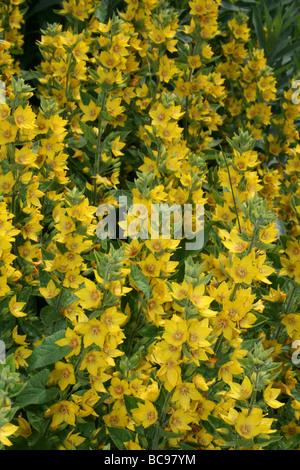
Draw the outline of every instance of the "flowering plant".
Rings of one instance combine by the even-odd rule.
[[[111,11],[106,1],[65,0],[57,13],[63,20],[45,26],[38,42],[40,63],[30,71],[24,71],[16,53],[23,47],[24,0],[4,0],[1,6],[0,76],[3,90],[0,108],[0,336],[6,355],[0,366],[0,441],[3,449],[101,449],[140,450],[299,449],[300,381],[298,351],[300,343],[299,297],[300,261],[300,188],[298,182],[300,163],[298,121],[300,108],[293,85],[298,75],[291,77],[288,88],[278,95],[277,70],[270,67],[245,11],[233,6],[223,17],[221,0],[193,0],[187,3],[152,0],[126,0],[122,8]],[[169,236],[161,237],[160,227],[150,223],[149,216],[154,207],[169,207]],[[185,214],[182,231],[181,209],[201,207],[201,244],[188,245],[198,221],[194,209]],[[124,219],[121,210],[124,199],[134,208]],[[113,234],[108,229],[107,211],[114,216]]]

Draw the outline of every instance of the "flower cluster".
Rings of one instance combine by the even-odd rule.
[[[299,298],[300,262],[300,187],[298,183],[300,164],[297,124],[300,106],[292,101],[292,87],[278,98],[276,76],[251,32],[247,15],[237,11],[225,22],[220,19],[221,0],[191,0],[184,12],[157,0],[125,0],[123,8],[109,15],[106,1],[65,0],[59,13],[64,21],[46,25],[38,42],[41,62],[24,78],[14,51],[23,47],[21,0],[6,1],[1,4],[3,28],[0,44],[0,76],[4,91],[0,106],[0,337],[5,345],[6,359],[0,366],[0,442],[3,448],[24,449],[119,449],[123,450],[170,449],[299,449],[300,381],[297,352],[300,343]],[[200,223],[193,210],[184,218],[184,235],[180,229],[181,208],[202,206],[202,245],[189,249],[191,227]],[[153,208],[162,206],[176,208],[169,217],[170,237],[164,237],[148,217]],[[107,214],[98,207],[115,209],[117,235],[99,236],[99,227],[104,227]],[[122,220],[120,198],[126,198],[138,210]]]

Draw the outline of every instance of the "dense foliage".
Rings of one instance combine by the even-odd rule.
[[[93,450],[112,449],[215,449],[300,449],[300,381],[298,352],[300,344],[300,240],[299,56],[298,52],[300,23],[296,2],[196,0],[186,1],[133,0],[117,1],[67,0],[62,2],[7,0],[1,2],[0,77],[1,81],[0,130],[0,331],[2,362],[0,366],[0,442],[3,449],[89,449]],[[149,218],[153,206],[177,207],[169,221],[176,230],[181,207],[204,207],[201,246],[191,249],[187,231],[178,238],[157,236]],[[119,236],[103,235],[107,212],[100,210],[116,208]],[[120,216],[120,201],[126,199],[129,206],[140,209],[123,220]],[[194,210],[189,216],[193,226],[199,222]],[[141,229],[135,238],[129,228]]]

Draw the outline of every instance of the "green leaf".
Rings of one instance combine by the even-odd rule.
[[[18,395],[16,399],[15,404],[21,408],[29,405],[36,404],[43,404],[48,402],[54,399],[59,393],[59,389],[55,387],[47,388],[46,385],[50,378],[48,369],[44,369],[34,375],[30,378],[21,394]]]
[[[162,428],[161,427],[161,431],[160,431],[162,436],[167,438],[169,439],[182,437],[185,434],[183,433],[178,433],[170,431],[167,431]]]
[[[298,382],[292,392],[292,394],[295,400],[300,401],[300,383]]]
[[[233,11],[237,12],[242,10],[243,11],[248,11],[248,9],[239,7],[239,6],[234,5],[228,2],[223,0],[221,6],[220,14],[226,11]]]
[[[84,134],[84,136],[91,145],[96,145],[96,137],[91,127],[87,124],[79,120],[79,123],[82,130]]]
[[[262,20],[257,10],[255,9],[254,8],[253,15],[253,23],[256,33],[258,39],[259,45],[261,49],[265,49],[266,45],[266,40],[263,25]]]
[[[123,450],[125,450],[124,442],[126,442],[131,441],[129,440],[135,441],[135,433],[127,429],[115,427],[109,427],[107,426],[106,428],[108,432],[110,437],[118,449]]]
[[[46,327],[56,322],[61,319],[62,316],[61,313],[51,306],[45,306],[41,311],[40,315],[41,319]]]
[[[27,303],[30,297],[32,291],[32,287],[27,287],[20,292],[17,297],[18,302],[25,302]]]
[[[144,403],[144,400],[141,399],[133,396],[131,394],[131,396],[124,394],[123,396],[126,409],[129,415],[131,416],[131,413],[132,409],[138,408],[138,403]]]
[[[178,444],[180,448],[180,449],[185,450],[191,450],[195,451],[197,447],[197,444],[195,443],[191,443],[179,442]]]
[[[64,289],[61,296],[59,304],[60,309],[64,309],[71,304],[77,301],[78,299],[78,297],[74,294],[73,294],[71,289]]]
[[[256,327],[263,324],[268,321],[268,318],[267,317],[257,313],[257,312],[255,313],[256,319],[256,320],[254,324],[253,323],[252,327]]]
[[[32,9],[30,9],[26,15],[26,20],[35,14],[36,14],[50,7],[58,6],[59,4],[60,8],[62,6],[62,2],[58,0],[41,0],[37,2]]]
[[[295,449],[299,446],[300,440],[300,434],[296,434],[298,435],[292,437],[288,439],[283,441],[282,439],[281,444],[282,442],[282,448],[285,450],[291,450]]]
[[[100,7],[96,8],[94,14],[97,19],[102,23],[105,22],[107,14],[107,5],[103,2],[101,2]]]
[[[65,330],[61,330],[49,336],[44,339],[42,343],[35,348],[30,356],[27,361],[28,365],[28,370],[29,372],[38,368],[44,367],[54,363],[62,359],[66,355],[70,352],[71,348],[68,346],[64,346],[62,347],[54,343],[61,339],[65,336]]]
[[[151,294],[151,291],[149,283],[146,277],[142,272],[136,265],[132,265],[131,270],[131,272],[129,276],[130,280],[135,287],[140,290],[143,291],[147,299],[149,299]]]
[[[20,318],[19,321],[19,323],[22,329],[25,334],[34,338],[42,338],[42,332],[33,324],[28,321],[28,320]]]

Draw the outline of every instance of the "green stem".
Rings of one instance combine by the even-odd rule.
[[[186,97],[185,100],[185,109],[184,126],[184,139],[187,143],[188,137],[188,97]]]
[[[135,320],[135,324],[134,327],[129,330],[128,339],[127,350],[126,354],[128,358],[131,356],[131,352],[134,338],[139,329],[140,325],[140,322],[142,314],[142,305],[138,312]]]
[[[65,93],[66,99],[68,102],[69,86],[69,74],[71,63],[72,55],[70,52],[67,57],[68,64],[67,67],[66,81],[65,86]],[[66,115],[66,107],[63,114],[65,118]]]
[[[253,391],[251,397],[250,403],[248,411],[248,415],[250,414],[252,409],[256,402],[257,388],[259,373],[259,371],[256,371],[256,375],[254,387],[253,386]]]
[[[286,304],[285,311],[285,313],[287,316],[290,312],[292,305],[293,298],[296,288],[295,284],[294,283],[293,285],[289,292],[288,296],[288,300]]]
[[[230,296],[230,301],[233,301],[235,297],[236,292],[238,287],[238,284],[234,284],[234,286],[232,292]]]
[[[185,107],[184,126],[184,139],[187,143],[188,141],[188,122],[189,104],[189,100],[187,96],[185,98]],[[187,78],[189,83],[190,82],[191,82],[193,74],[194,69],[191,69]]]
[[[223,334],[221,334],[218,338],[215,344],[214,352],[217,357],[221,349],[223,341]]]
[[[161,426],[163,425],[167,412],[168,404],[171,394],[171,392],[168,392],[165,398],[164,405],[163,403],[162,411],[160,419],[160,426],[158,425],[155,431],[155,433],[152,444],[152,450],[158,450],[159,438],[160,440],[161,434]]]
[[[230,186],[233,199],[233,201],[237,218],[238,226],[239,226],[239,230],[240,234],[242,232],[240,223],[238,211],[235,197],[232,182],[229,167],[227,159],[220,145],[221,151],[223,157],[225,162],[228,175],[229,179]]]
[[[245,256],[246,256],[251,253],[252,250],[254,246],[257,233],[258,229],[256,225],[255,226],[253,231],[253,235],[249,246],[246,252]]]
[[[105,105],[106,97],[106,93],[103,93],[103,97],[101,106],[101,110],[99,114],[98,121],[98,129],[97,142],[95,159],[94,170],[94,177],[95,175],[94,184],[94,190],[93,201],[95,206],[97,203],[97,186],[96,177],[99,173],[100,169],[100,163],[101,159],[100,150],[101,141],[103,130],[103,121],[101,116],[101,112],[103,111]]]
[[[61,313],[60,311],[60,307],[62,296],[64,289],[64,287],[62,287],[59,294],[58,295],[56,304],[55,309],[57,313]],[[55,331],[55,327],[57,323],[57,321],[54,321],[52,327],[52,335]]]

